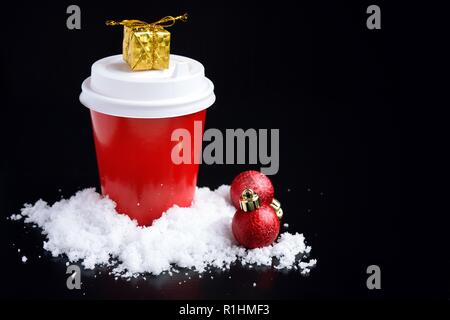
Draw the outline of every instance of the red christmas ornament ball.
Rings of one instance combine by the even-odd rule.
[[[233,204],[236,208],[240,208],[239,202],[242,192],[247,188],[251,189],[258,194],[260,201],[261,205],[265,204],[269,205],[272,201],[274,197],[274,187],[272,183],[268,177],[262,173],[257,171],[249,170],[251,171],[245,171],[241,173],[235,177],[231,184],[230,191],[230,197]]]
[[[253,211],[246,212],[241,209],[238,209],[235,214],[232,221],[232,231],[234,236],[238,243],[247,248],[250,249],[258,248],[267,246],[273,243],[276,239],[279,233],[280,227],[280,223],[278,218],[274,209],[268,205],[262,205],[261,207]]]

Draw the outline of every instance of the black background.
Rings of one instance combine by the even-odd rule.
[[[171,1],[104,3],[62,1],[58,3],[17,4],[8,8],[3,17],[2,80],[2,116],[1,223],[1,278],[0,293],[1,297],[66,298],[182,299],[303,299],[449,298],[449,281],[446,265],[438,262],[434,250],[436,232],[427,232],[431,212],[421,210],[418,195],[408,192],[412,182],[420,179],[419,169],[405,155],[405,147],[415,141],[404,130],[413,126],[408,117],[417,109],[424,109],[406,70],[415,62],[415,71],[428,60],[415,60],[405,51],[404,42],[417,34],[399,19],[407,14],[405,7],[379,2],[382,12],[382,30],[366,29],[366,8],[373,2],[347,3],[336,1],[312,1],[295,5],[278,1],[265,3],[254,1],[243,2],[217,1],[184,3]],[[34,229],[6,220],[7,216],[19,212],[24,203],[33,203],[40,198],[52,202],[86,187],[99,186],[89,113],[78,101],[81,83],[90,73],[90,64],[103,57],[121,52],[122,29],[104,26],[104,20],[134,18],[150,21],[169,14],[174,15],[189,12],[189,22],[172,27],[172,53],[189,56],[203,63],[207,76],[214,82],[217,102],[208,110],[206,128],[280,128],[280,171],[272,178],[290,230],[304,233],[318,264],[309,277],[302,277],[296,272],[275,272],[269,269],[254,270],[234,267],[228,272],[214,274],[214,279],[155,277],[148,276],[146,280],[116,281],[103,270],[83,272],[82,291],[66,289],[65,258],[50,258],[42,249],[43,237]],[[260,167],[243,165],[203,165],[200,170],[198,184],[212,188],[228,183],[241,171]],[[382,289],[369,291],[366,286],[366,267],[372,264],[380,265],[382,272]],[[66,29],[66,7],[71,4],[79,4],[82,14],[82,30]],[[425,51],[424,46],[416,45],[413,54]],[[30,260],[24,264],[19,260],[23,254]],[[424,130],[422,122],[413,129]],[[421,154],[419,146],[414,161]],[[423,226],[416,233],[417,222]],[[437,254],[448,257],[445,251]]]

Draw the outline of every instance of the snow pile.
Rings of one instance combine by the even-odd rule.
[[[209,267],[229,268],[231,263],[240,261],[241,265],[252,264],[271,266],[278,269],[298,269],[303,274],[308,273],[316,263],[315,258],[305,262],[301,260],[310,252],[311,247],[305,245],[305,240],[302,234],[284,232],[272,246],[258,249],[246,250],[235,242],[231,229],[231,221],[235,211],[229,199],[229,186],[222,186],[213,192],[208,188],[198,188],[192,206],[187,208],[173,207],[166,212],[149,227],[142,227],[128,217],[115,211],[115,203],[107,197],[103,197],[92,188],[79,191],[69,199],[63,199],[50,206],[44,200],[39,200],[33,205],[26,204],[19,215],[12,215],[12,219],[19,220],[23,217],[25,222],[35,224],[41,228],[47,239],[43,247],[55,256],[65,254],[71,262],[80,261],[87,269],[93,269],[97,265],[112,265],[114,275],[129,276],[147,272],[156,275],[165,271],[170,272],[176,267],[189,268],[201,273]]]

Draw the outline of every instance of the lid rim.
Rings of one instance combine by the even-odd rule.
[[[210,80],[206,78],[209,83],[209,88],[204,95],[198,96],[194,99],[186,101],[175,103],[168,101],[164,104],[162,100],[157,103],[150,103],[146,101],[127,100],[109,97],[99,94],[91,89],[89,83],[90,77],[83,81],[82,87],[82,91],[79,98],[81,103],[86,107],[94,111],[115,116],[134,118],[167,118],[180,116],[194,113],[209,108],[216,100],[213,90],[214,86]]]

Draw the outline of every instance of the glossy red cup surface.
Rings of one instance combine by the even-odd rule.
[[[201,154],[201,143],[194,143],[194,121],[202,123],[200,136],[203,132],[206,109],[195,113],[171,118],[148,119],[119,117],[101,113],[91,110],[91,115],[101,187],[102,194],[110,197],[117,205],[117,212],[126,214],[132,218],[137,220],[140,225],[149,225],[165,211],[174,205],[185,207],[191,205],[194,195],[197,181],[198,167],[194,160],[195,154]],[[171,160],[172,149],[180,142],[171,140],[173,131],[182,127],[191,133],[190,149],[191,159],[190,164],[176,164]]]

